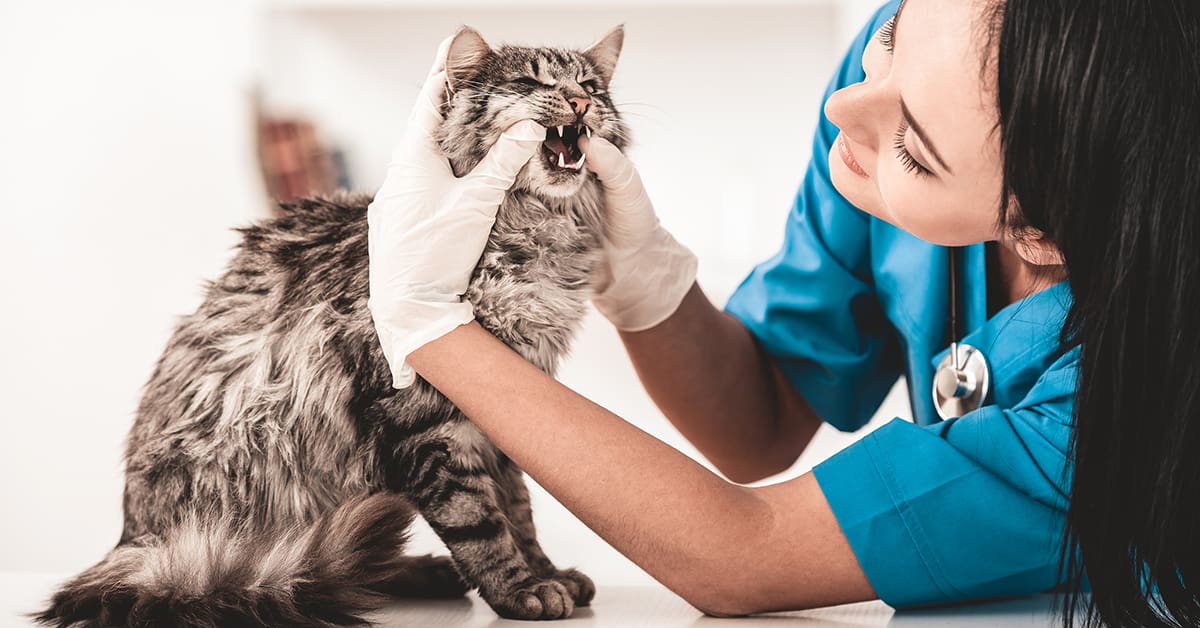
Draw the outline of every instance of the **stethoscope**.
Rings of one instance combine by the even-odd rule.
[[[962,296],[959,291],[962,247],[953,247],[948,250],[949,302],[949,325],[951,332],[950,351],[937,367],[932,386],[934,404],[938,414],[944,420],[961,416],[981,407],[990,390],[990,379],[988,363],[984,354],[975,347],[958,341],[965,335],[960,308]]]

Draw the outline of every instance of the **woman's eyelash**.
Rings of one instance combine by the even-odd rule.
[[[905,142],[905,138],[908,128],[906,124],[902,124],[898,131],[894,140],[893,145],[902,164],[906,172],[914,173],[917,176],[930,176],[932,172],[919,163],[907,148]]]
[[[889,53],[894,53],[894,40],[895,18],[894,16],[879,30],[879,39],[882,44]]]

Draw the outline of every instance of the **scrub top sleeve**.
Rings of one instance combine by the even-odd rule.
[[[897,608],[1033,594],[1048,591],[1064,583],[1057,570],[1070,484],[1068,458],[1078,349],[1063,356],[1040,378],[1023,401],[1010,410],[989,405],[958,418],[922,427],[897,418],[815,467],[813,473],[869,581],[884,602]]]
[[[875,296],[870,263],[870,217],[846,201],[830,182],[828,156],[839,131],[824,115],[824,103],[834,91],[863,80],[862,55],[872,36],[896,12],[899,2],[889,2],[881,8],[854,42],[826,92],[809,167],[787,219],[784,245],[774,256],[754,268],[735,291],[723,308],[746,326],[784,372],[802,396],[822,419],[842,431],[855,431],[869,421],[903,369],[893,329]]]

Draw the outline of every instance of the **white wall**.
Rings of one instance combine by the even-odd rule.
[[[182,3],[147,0],[55,2],[3,0],[0,5],[0,275],[2,350],[0,391],[0,570],[71,571],[96,559],[117,540],[120,528],[121,449],[138,397],[176,318],[199,304],[201,280],[219,272],[235,239],[229,227],[252,220],[263,210],[250,141],[251,121],[242,95],[251,69],[251,14],[231,3]]]
[[[201,281],[219,272],[235,239],[229,228],[263,215],[245,92],[258,68],[271,105],[310,114],[347,150],[357,188],[374,190],[437,42],[465,22],[496,40],[584,46],[618,22],[627,23],[627,44],[613,89],[635,131],[635,157],[666,225],[701,255],[701,282],[718,306],[754,263],[772,254],[782,237],[781,227],[808,156],[821,92],[858,20],[875,2],[781,4],[753,7],[471,10],[287,9],[257,12],[255,3],[179,3],[145,0],[98,4],[6,0],[0,7],[0,189],[5,194],[0,229],[0,279],[6,305],[0,313],[5,339],[0,385],[0,536],[0,571],[74,572],[99,558],[115,542],[120,529],[121,447],[142,386],[177,318],[199,302]],[[561,373],[562,381],[688,453],[693,453],[642,393],[614,332],[593,315]],[[601,583],[649,581],[539,489],[533,496],[543,543],[556,561],[582,566]],[[789,475],[798,473],[855,438],[825,430]],[[903,395],[891,397],[879,420],[904,412]],[[417,539],[418,549],[436,545],[427,533]]]

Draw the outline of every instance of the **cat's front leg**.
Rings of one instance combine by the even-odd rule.
[[[588,606],[595,595],[595,586],[589,577],[575,569],[558,569],[545,554],[537,539],[531,511],[529,496],[521,469],[505,455],[499,454],[499,474],[497,479],[501,504],[513,526],[517,541],[532,568],[540,575],[559,581],[568,589],[576,606]]]
[[[482,598],[502,617],[520,619],[558,619],[570,616],[575,608],[571,593],[561,582],[538,573],[529,564],[519,544],[512,524],[499,505],[496,481],[483,469],[471,464],[475,452],[462,451],[463,443],[454,438],[436,437],[427,432],[418,442],[406,443],[389,473],[388,486],[408,494],[426,520],[450,550],[459,572],[468,583],[477,587]]]

